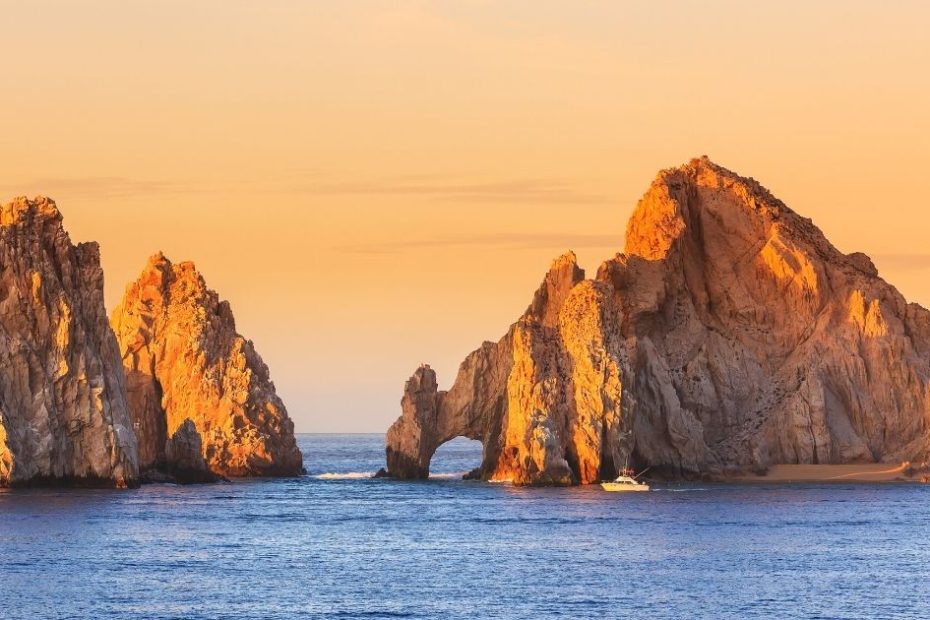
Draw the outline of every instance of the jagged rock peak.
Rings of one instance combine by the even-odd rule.
[[[39,197],[33,200],[18,198],[0,207],[0,485],[58,484],[132,486],[138,482],[138,459],[135,435],[131,431],[123,377],[117,345],[106,318],[103,296],[103,278],[98,247],[94,242],[74,246],[62,225],[62,217],[53,199]]]
[[[767,221],[775,221],[785,216],[797,218],[796,214],[754,179],[741,176],[713,162],[705,156],[691,160],[685,165],[660,171],[647,192],[639,202],[627,226],[625,253],[653,260],[663,259],[676,242],[700,217],[715,217],[737,221],[754,218],[760,216]]]
[[[24,196],[20,196],[5,204],[0,209],[0,225],[6,226],[15,225],[22,222],[41,219],[61,223],[63,218],[54,200],[44,196],[38,196],[31,200]]]
[[[676,247],[689,246],[747,245],[774,237],[789,238],[795,243],[803,243],[822,260],[863,266],[860,259],[846,257],[833,246],[811,219],[800,216],[753,178],[745,177],[714,163],[705,156],[678,167],[661,171],[638,204],[627,225],[625,254],[652,260],[665,259]],[[699,235],[708,230],[725,235],[731,239],[703,239]]]
[[[575,285],[585,279],[585,272],[577,265],[577,258],[574,252],[569,251],[554,260],[540,287],[535,295],[532,303],[525,313],[525,318],[529,320],[536,320],[548,326],[554,326],[557,322],[558,313],[565,299]]]
[[[143,468],[173,468],[167,461],[166,443],[188,419],[201,436],[204,461],[215,475],[231,477],[276,475],[287,476],[302,473],[302,458],[293,433],[293,424],[271,380],[269,370],[250,342],[237,333],[231,306],[209,287],[192,262],[173,263],[160,252],[151,257],[138,280],[128,286],[121,305],[114,310],[112,318],[127,376],[130,409],[140,442],[140,457]],[[185,446],[195,444],[185,432]]]

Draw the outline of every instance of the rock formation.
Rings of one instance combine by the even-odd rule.
[[[403,415],[387,434],[387,464],[390,475],[402,478],[427,478],[430,460],[437,447],[458,435],[479,440],[484,444],[484,461],[473,477],[525,484],[569,485],[579,481],[590,482],[613,471],[624,456],[628,430],[624,427],[621,367],[625,356],[616,307],[609,288],[602,283],[586,281],[571,252],[556,260],[528,310],[498,344],[486,343],[466,359],[450,392],[439,392],[434,371],[427,366],[421,367],[406,386],[402,403]]]
[[[95,243],[72,244],[62,225],[62,217],[53,200],[18,198],[0,208],[0,486],[40,484],[70,484],[126,487],[138,482],[137,442],[131,429],[118,347],[106,317],[103,295],[103,280],[98,247]]]
[[[207,483],[218,481],[218,476],[211,471],[203,455],[203,442],[194,422],[188,418],[182,422],[167,441],[163,458],[162,471],[181,484]]]
[[[126,372],[130,412],[139,441],[140,462],[143,470],[154,468],[183,473],[187,478],[205,466],[215,474],[226,477],[299,475],[303,470],[302,460],[284,404],[276,393],[267,368],[251,343],[237,333],[231,307],[209,288],[192,263],[173,264],[161,254],[151,258],[139,279],[128,287],[121,305],[113,311],[112,319]],[[204,464],[190,454],[199,443]]]
[[[423,366],[406,385],[401,417],[387,433],[388,474],[400,478],[424,478],[436,447],[459,435],[483,441],[484,457],[475,477],[526,484],[589,483],[614,476],[626,463],[670,476],[724,476],[784,464],[926,461],[930,453],[930,312],[906,299],[880,277],[867,255],[840,253],[810,220],[799,216],[752,179],[743,178],[703,158],[659,174],[628,223],[625,252],[604,263],[593,280],[585,280],[571,253],[556,261],[527,311],[498,343],[486,343],[465,360],[450,391],[439,391],[434,371]]]

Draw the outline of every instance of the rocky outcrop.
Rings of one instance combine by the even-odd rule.
[[[671,476],[722,476],[784,464],[926,461],[930,453],[930,312],[906,300],[879,276],[868,256],[837,251],[811,221],[799,216],[752,179],[743,178],[703,158],[659,174],[628,223],[625,252],[604,263],[593,280],[585,280],[571,253],[557,260],[528,310],[498,344],[487,343],[465,360],[450,391],[439,391],[433,371],[424,366],[406,386],[402,415],[387,434],[388,473],[399,478],[427,477],[430,459],[437,446],[459,435],[483,441],[484,455],[477,477],[526,484],[588,483],[613,476],[627,463]]]
[[[17,199],[0,207],[0,486],[43,484],[69,484],[126,487],[138,482],[137,446],[130,424],[119,352],[104,309],[103,280],[98,247],[95,243],[72,244],[62,225],[62,217],[52,199]]]
[[[571,252],[556,260],[526,312],[499,343],[486,343],[466,359],[450,392],[438,392],[435,374],[428,366],[421,367],[407,384],[402,404],[403,414],[387,434],[387,468],[390,475],[401,478],[427,478],[430,459],[438,446],[459,435],[479,440],[485,445],[483,463],[471,476],[483,479],[537,485],[569,485],[579,482],[591,482],[613,471],[624,456],[624,444],[630,433],[623,427],[621,362],[625,355],[616,310],[608,286],[587,280]]]
[[[299,475],[303,470],[301,453],[297,447],[290,418],[271,381],[268,369],[250,342],[237,333],[231,307],[210,290],[191,262],[173,264],[161,254],[152,257],[139,279],[128,287],[121,305],[113,311],[112,319],[126,372],[130,411],[139,440],[142,469],[158,468],[188,474],[201,468],[190,452],[199,443],[202,458],[211,473],[226,477]]]
[[[217,481],[219,477],[211,471],[203,455],[203,442],[194,422],[186,418],[174,432],[165,445],[164,466],[164,471],[176,481],[182,484],[208,483]]]

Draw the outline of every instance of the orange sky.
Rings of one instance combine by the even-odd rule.
[[[621,248],[625,220],[657,171],[701,154],[763,183],[796,210],[813,218],[842,251],[865,251],[908,298],[930,306],[930,256],[925,181],[930,163],[930,5],[923,2],[743,2],[361,1],[0,1],[4,53],[0,65],[0,196],[48,194],[58,201],[73,239],[101,241],[110,308],[156,249],[176,260],[194,259],[213,287],[232,302],[241,332],[256,342],[300,431],[382,431],[398,414],[402,384],[420,362],[431,362],[447,387],[461,359],[483,340],[498,339],[525,307],[553,257],[572,247],[589,271]]]

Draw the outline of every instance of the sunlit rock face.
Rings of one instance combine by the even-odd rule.
[[[299,475],[303,470],[301,453],[297,447],[290,418],[271,381],[268,369],[250,342],[237,333],[231,307],[209,288],[192,263],[173,264],[161,254],[151,258],[139,279],[128,287],[121,305],[114,310],[112,319],[126,372],[130,411],[139,442],[142,469],[186,470],[199,467],[189,452],[199,442],[206,467],[215,474],[228,477]]]
[[[135,437],[131,429],[118,347],[105,313],[99,251],[95,243],[72,244],[62,225],[62,217],[52,199],[17,199],[0,207],[0,486],[43,484],[67,484],[126,487],[138,482],[138,461]]]
[[[527,311],[498,344],[486,343],[466,359],[450,392],[438,392],[434,370],[422,366],[407,384],[402,404],[403,414],[387,434],[387,462],[389,474],[399,478],[427,478],[430,458],[439,445],[459,435],[484,442],[484,461],[473,477],[529,485],[566,485],[588,483],[613,474],[624,455],[623,400],[621,369],[625,357],[619,323],[620,316],[606,284],[584,280],[584,272],[577,266],[574,254],[568,253],[555,261]]]
[[[628,223],[625,252],[603,264],[594,280],[585,280],[570,254],[557,260],[529,309],[498,344],[486,344],[466,359],[450,392],[439,392],[432,370],[420,369],[407,387],[402,416],[387,434],[388,473],[401,478],[418,478],[428,474],[429,460],[438,445],[460,434],[484,442],[484,460],[476,475],[489,480],[509,479],[521,484],[588,483],[613,476],[625,463],[673,476],[722,475],[762,469],[772,464],[924,461],[930,457],[930,311],[909,303],[880,277],[867,255],[840,253],[809,220],[799,216],[752,179],[743,178],[703,158],[659,174]]]

